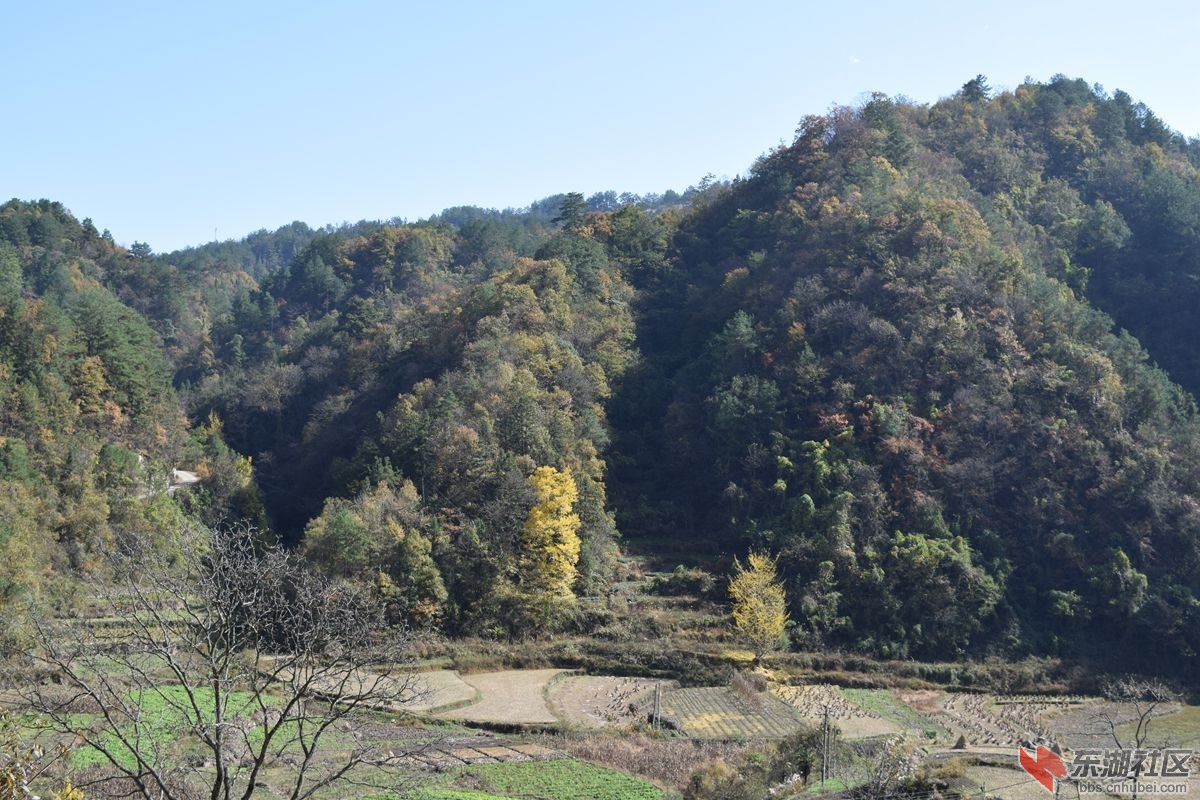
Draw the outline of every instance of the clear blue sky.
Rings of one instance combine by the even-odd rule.
[[[56,199],[127,244],[141,239],[159,252],[274,227],[299,219],[316,226],[360,219],[421,218],[450,205],[517,206],[563,190],[656,192],[744,172],[758,155],[790,137],[802,116],[859,101],[871,90],[933,103],[981,72],[995,89],[1062,74],[1130,92],[1176,130],[1200,136],[1200,2],[1175,0],[1155,3],[1077,2],[734,2],[343,2],[6,2],[0,4],[0,66],[4,79],[0,136],[0,197]]]

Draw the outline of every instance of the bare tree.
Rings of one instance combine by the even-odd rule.
[[[1096,715],[1096,719],[1104,726],[1118,748],[1135,750],[1142,749],[1149,741],[1151,723],[1156,717],[1166,713],[1167,709],[1178,700],[1180,695],[1160,680],[1129,676],[1124,676],[1107,682],[1103,687],[1103,694],[1111,705]],[[1132,778],[1140,777],[1142,766],[1140,761],[1133,771]],[[1132,797],[1137,800],[1136,788]]]
[[[908,796],[905,790],[905,781],[915,772],[917,759],[911,746],[904,742],[900,736],[886,738],[879,742],[877,751],[860,769],[860,782],[851,792],[851,796],[865,800],[879,800],[899,795]]]
[[[93,585],[103,620],[55,619],[31,615],[39,646],[34,656],[50,669],[53,682],[31,690],[28,700],[55,728],[101,756],[106,768],[92,782],[129,795],[165,800],[248,798],[266,782],[280,796],[301,800],[338,781],[356,780],[361,768],[396,769],[357,734],[355,723],[364,708],[400,711],[418,696],[418,685],[405,667],[407,640],[402,631],[386,628],[378,607],[364,591],[311,574],[294,555],[263,544],[253,527],[237,526],[214,531],[199,529],[186,533],[174,558],[136,542],[111,561],[116,579]]]
[[[1157,717],[1167,712],[1168,708],[1178,700],[1179,695],[1161,680],[1126,676],[1107,682],[1103,687],[1103,694],[1112,705],[1095,716],[1109,734],[1118,748],[1139,749],[1145,746],[1149,739],[1151,723]],[[1118,728],[1125,728],[1124,736],[1118,732]]]

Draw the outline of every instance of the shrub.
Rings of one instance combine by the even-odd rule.
[[[657,576],[651,584],[651,592],[660,595],[669,596],[692,595],[705,598],[713,596],[717,583],[716,578],[711,573],[699,568],[688,568],[679,564],[672,572],[665,576]]]

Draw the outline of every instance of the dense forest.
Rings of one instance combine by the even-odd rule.
[[[520,210],[450,209],[429,220],[360,223],[316,230],[301,223],[170,254],[122,247],[54,202],[8,202],[0,210],[0,605],[30,590],[66,593],[72,575],[125,535],[151,535],[166,549],[184,522],[251,521],[307,555],[325,571],[375,587],[398,617],[453,634],[507,636],[586,623],[571,616],[573,597],[604,592],[622,539],[727,564],[750,549],[775,554],[791,606],[793,647],[839,647],[894,659],[1058,655],[1104,663],[1116,657],[1185,673],[1200,660],[1200,358],[1191,343],[1200,312],[1200,145],[1182,138],[1129,96],[1061,77],[994,94],[981,75],[933,106],[875,95],[862,105],[803,119],[792,143],[766,153],[743,178],[654,196],[562,194]],[[196,470],[200,487],[171,495],[165,482],[172,467]]]

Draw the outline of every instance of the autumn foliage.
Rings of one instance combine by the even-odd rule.
[[[756,660],[761,659],[764,653],[781,648],[789,620],[785,591],[777,576],[775,560],[765,553],[751,552],[747,557],[745,566],[735,559],[734,572],[729,585],[729,593],[732,603],[732,616],[736,630],[753,646]]]
[[[569,472],[559,470],[549,466],[537,467],[528,479],[537,500],[523,525],[521,564],[522,586],[530,595],[565,600],[574,598],[573,586],[576,578],[581,545],[578,533],[581,522],[574,509],[578,494],[574,480]]]

